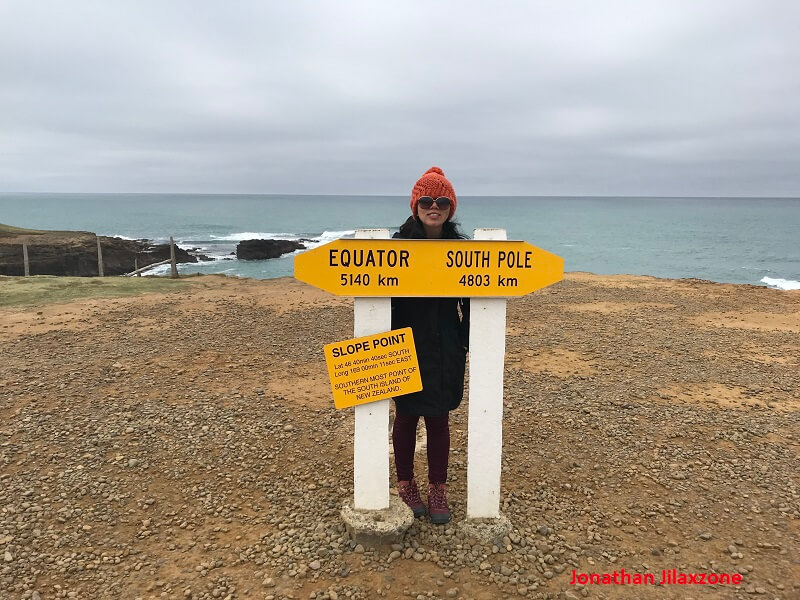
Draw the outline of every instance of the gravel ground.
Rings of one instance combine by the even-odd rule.
[[[338,514],[343,501],[352,491],[352,411],[333,409],[322,350],[323,344],[352,337],[352,304],[291,280],[258,281],[205,277],[181,292],[0,310],[0,599],[123,598],[269,599],[472,598],[800,598],[800,294],[757,287],[575,273],[551,288],[508,302],[502,509],[514,528],[498,547],[465,539],[456,525],[436,526],[419,519],[400,544],[373,551],[350,543]],[[622,570],[658,574],[664,569],[742,574],[741,586],[615,586],[570,584],[572,573]],[[455,523],[465,516],[467,401],[451,415],[452,444],[449,492]],[[426,475],[423,451],[416,462],[419,479]]]

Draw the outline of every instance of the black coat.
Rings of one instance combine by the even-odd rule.
[[[392,329],[412,327],[423,388],[420,392],[395,397],[397,411],[404,414],[427,416],[440,416],[458,407],[463,397],[466,356],[469,337],[469,300],[456,298],[392,298]],[[393,237],[402,237],[397,234]]]
[[[397,411],[406,414],[425,416],[440,416],[460,406],[463,395],[466,356],[468,340],[468,299],[464,305],[464,319],[460,319],[458,307],[460,302],[458,298],[392,298],[392,329],[412,327],[423,389],[418,392],[395,397]]]

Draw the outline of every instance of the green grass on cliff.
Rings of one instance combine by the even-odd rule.
[[[164,293],[178,291],[192,284],[191,279],[173,279],[165,277],[112,277],[102,278],[46,276],[14,277],[0,276],[0,308],[37,306],[54,303],[66,302],[88,298],[102,298],[125,297],[149,293]]]
[[[11,226],[0,223],[0,237],[12,237],[20,235],[27,235],[42,234],[46,232],[43,230],[39,230],[27,229],[16,227]]]
[[[87,232],[66,230],[40,230],[17,227],[0,223],[0,239],[4,238],[8,238],[26,235],[44,235],[73,236],[85,235]]]

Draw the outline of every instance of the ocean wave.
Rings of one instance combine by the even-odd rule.
[[[145,274],[150,276],[159,275],[163,275],[171,271],[171,264],[168,263],[154,267],[146,272]]]
[[[217,262],[227,260],[231,260],[236,258],[235,256],[228,253],[224,254],[217,254],[210,252],[201,252],[205,256],[210,260],[201,260],[197,263],[190,263],[199,265],[206,264],[212,262]]]
[[[355,234],[355,230],[347,230],[343,231],[324,231],[319,237],[319,239],[333,240],[342,238],[347,236],[351,236]]]
[[[778,278],[763,277],[760,282],[764,283],[768,286],[783,290],[800,290],[800,281],[790,280]]]
[[[138,240],[143,238],[135,238],[119,234],[111,234],[106,236],[106,234],[99,234],[107,237],[118,238],[125,240],[134,241]]]
[[[209,235],[209,238],[213,241],[242,241],[254,239],[297,239],[301,237],[297,234],[284,232],[285,233],[263,232],[242,232],[221,236]]]
[[[186,243],[199,243],[208,242],[212,243],[227,242],[237,242],[254,239],[277,239],[288,240],[309,239],[315,241],[327,242],[356,234],[354,230],[348,230],[336,231],[326,230],[318,235],[304,233],[286,232],[240,232],[224,235],[218,235],[210,234],[207,240],[187,240]]]
[[[310,236],[303,239],[307,250],[313,249],[338,239],[354,235],[356,230],[346,230],[344,231],[325,231],[318,236]],[[298,250],[291,254],[299,254],[305,250]]]
[[[229,244],[227,245],[220,244],[215,246],[213,245],[200,245],[193,243],[176,242],[176,246],[188,252],[193,255],[201,254],[209,258],[209,261],[200,261],[200,265],[204,262],[219,261],[231,258],[231,253],[235,247]]]
[[[231,254],[239,242],[254,239],[267,239],[301,241],[306,248],[282,255],[286,259],[308,250],[313,249],[338,239],[354,236],[356,230],[326,230],[319,234],[287,232],[241,232],[224,235],[195,236],[176,241],[176,246],[193,253],[204,254],[214,262],[225,260],[235,259]],[[169,265],[148,271],[153,274],[162,274],[169,271]],[[201,266],[203,262],[207,264],[212,261],[200,261]],[[235,271],[234,267],[228,271]]]

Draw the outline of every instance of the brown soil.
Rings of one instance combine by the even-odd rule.
[[[800,596],[800,293],[695,281],[573,273],[557,285],[508,303],[502,509],[514,526],[505,543],[494,547],[465,538],[456,524],[465,518],[468,400],[451,415],[452,444],[449,493],[455,523],[444,527],[418,520],[392,559],[392,547],[369,551],[348,543],[338,513],[344,499],[352,494],[352,412],[333,409],[322,345],[352,337],[352,303],[289,279],[261,281],[200,277],[197,284],[175,293],[0,310],[0,598],[507,598],[738,598],[747,595],[788,600]],[[742,585],[693,586],[571,585],[571,571],[604,573],[622,570],[660,575],[662,569],[742,574]],[[416,459],[419,480],[426,476],[424,449]]]

